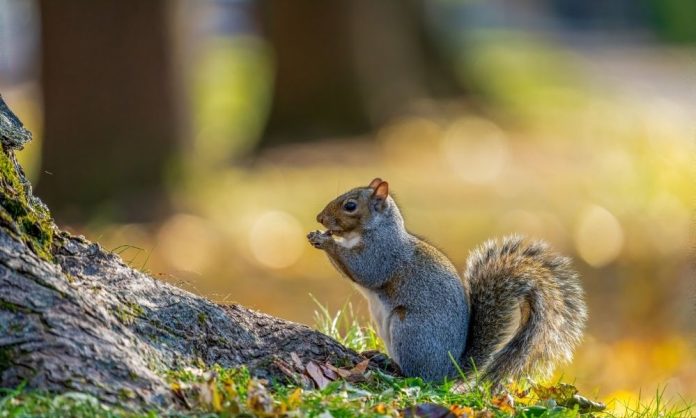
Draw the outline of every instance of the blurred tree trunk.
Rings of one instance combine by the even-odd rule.
[[[424,0],[336,0],[331,2],[307,0],[265,0],[260,4],[259,15],[262,28],[274,51],[276,71],[272,106],[266,130],[260,146],[310,140],[322,137],[360,134],[403,112],[418,99],[462,93],[452,69],[444,59],[427,27]]]
[[[133,221],[148,219],[166,210],[165,173],[175,157],[181,132],[175,87],[172,44],[170,40],[170,8],[173,3],[166,0],[133,1],[119,0],[83,0],[63,1],[41,0],[40,5],[42,29],[42,81],[45,115],[45,139],[43,149],[43,170],[38,191],[51,207],[59,221],[87,220],[94,217]]]

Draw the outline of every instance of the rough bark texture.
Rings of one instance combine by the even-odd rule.
[[[125,265],[119,257],[84,239],[58,230],[44,205],[35,197],[12,153],[30,139],[30,135],[5,105],[0,96],[0,138],[2,142],[0,189],[0,387],[13,387],[26,380],[28,387],[59,392],[73,390],[90,393],[104,401],[137,407],[144,405],[164,405],[173,399],[163,375],[166,370],[203,363],[211,365],[216,363],[226,367],[246,365],[255,376],[270,378],[286,378],[277,364],[292,364],[291,353],[296,353],[304,360],[327,361],[350,366],[363,358],[328,337],[306,327],[250,310],[238,305],[222,306],[152,278]]]

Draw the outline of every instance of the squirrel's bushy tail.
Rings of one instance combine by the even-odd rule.
[[[502,244],[492,239],[473,251],[468,260],[464,280],[469,286],[471,312],[467,345],[461,362],[465,370],[470,372],[474,366],[484,379],[497,384],[507,377],[517,378],[524,374],[548,375],[556,363],[571,360],[574,348],[580,341],[587,315],[582,289],[576,273],[571,268],[569,259],[551,252],[543,241],[528,242],[517,235],[503,238]],[[521,320],[516,324],[517,312],[521,312]]]

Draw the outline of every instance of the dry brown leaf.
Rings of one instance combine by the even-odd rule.
[[[318,364],[321,369],[325,377],[326,377],[332,381],[338,380],[340,376],[333,370],[332,369],[329,364]]]
[[[306,364],[305,369],[306,373],[309,375],[316,384],[319,389],[322,389],[329,385],[331,382],[323,373],[320,367],[314,361],[310,361]]]
[[[339,375],[340,377],[345,379],[346,378],[351,375],[351,372],[348,370],[340,368],[338,368],[334,366],[329,364],[328,367],[333,371]]]
[[[296,352],[291,352],[290,355],[296,369],[300,371],[304,370],[304,366],[299,356]]]
[[[350,368],[350,373],[354,375],[357,374],[361,375],[365,373],[369,364],[369,359],[367,359],[362,361],[356,365],[351,369]]]
[[[513,397],[509,394],[501,394],[494,397],[491,402],[494,406],[503,411],[507,413],[513,413],[515,410]]]
[[[465,406],[464,406],[453,405],[449,407],[453,414],[454,414],[458,417],[462,418],[466,418],[473,417],[475,413],[475,412],[471,407]]]
[[[291,369],[290,365],[281,359],[275,358],[277,359],[274,359],[273,363],[282,373],[288,377],[293,378],[291,379],[296,380],[297,377],[295,372]]]

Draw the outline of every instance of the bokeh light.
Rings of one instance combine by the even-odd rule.
[[[296,263],[306,247],[303,229],[297,220],[288,213],[280,211],[268,211],[259,215],[253,222],[249,231],[249,245],[256,260],[263,266],[275,269],[280,269],[288,267]]]
[[[579,255],[589,264],[595,267],[601,267],[606,265],[615,259],[620,253],[623,246],[624,237],[622,228],[617,219],[606,209],[602,207],[594,205],[587,208],[581,213],[575,233],[575,242]]]
[[[495,180],[503,170],[508,159],[508,152],[505,135],[502,130],[490,121],[481,118],[467,117],[456,120],[448,127],[444,135],[441,148],[443,157],[448,163],[453,172],[465,181],[477,184],[489,183]]]

